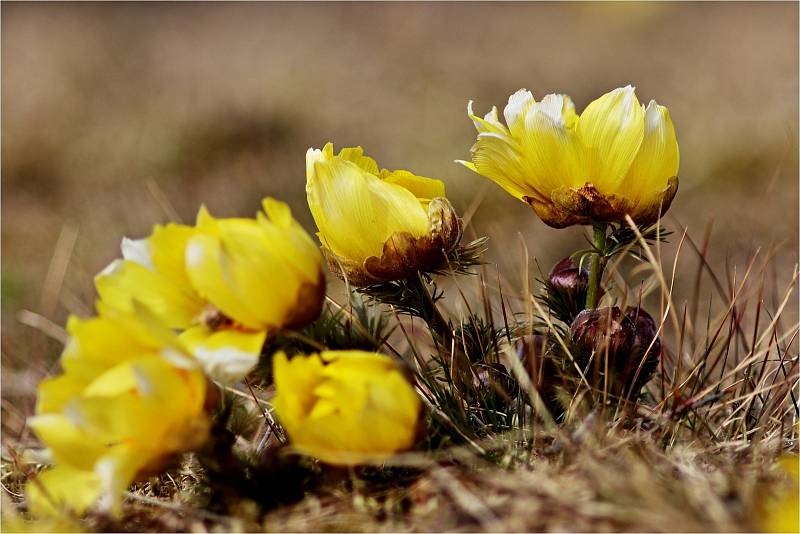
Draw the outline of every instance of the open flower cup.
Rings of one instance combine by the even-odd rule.
[[[331,270],[355,286],[365,286],[382,282],[407,278],[421,272],[432,270],[444,262],[446,253],[458,245],[462,231],[462,223],[445,195],[445,185],[439,180],[418,176],[404,170],[391,171],[379,168],[375,160],[365,155],[360,147],[343,149],[336,155],[331,142],[321,150],[309,149],[306,155],[307,193],[309,207],[319,230],[318,235]]]
[[[529,204],[544,223],[556,228],[599,222],[620,222],[628,214],[639,225],[653,224],[668,209],[678,189],[679,149],[668,109],[652,100],[645,106],[640,104],[631,85],[610,92],[591,102],[579,116],[569,95],[549,94],[537,102],[530,91],[522,89],[510,96],[504,111],[505,124],[501,123],[496,107],[482,118],[475,115],[470,101],[467,111],[479,134],[472,150],[472,162],[460,161],[465,166],[497,183],[513,196]]]

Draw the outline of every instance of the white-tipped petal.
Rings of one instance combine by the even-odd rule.
[[[669,179],[677,176],[679,167],[679,150],[676,136],[669,112],[666,107],[659,105],[652,99],[646,108],[644,116],[644,135],[642,143],[625,179],[625,188],[632,198],[647,203],[651,196],[661,193],[667,185]]]
[[[509,129],[513,135],[519,135],[524,124],[524,117],[527,111],[535,102],[534,98],[531,92],[525,89],[521,89],[509,97],[508,103],[504,109],[504,116]]]
[[[150,269],[153,269],[153,263],[149,245],[147,239],[138,239],[136,240],[124,237],[121,243],[121,251],[124,259],[136,262]]]

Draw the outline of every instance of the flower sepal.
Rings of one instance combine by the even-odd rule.
[[[655,199],[648,203],[639,203],[613,193],[603,193],[589,181],[580,188],[562,187],[553,190],[549,199],[545,201],[533,196],[522,196],[523,200],[528,203],[537,215],[549,226],[556,228],[563,228],[574,225],[587,225],[599,222],[612,222],[624,220],[626,214],[637,213],[637,225],[648,225],[657,222],[670,206],[678,188],[678,177],[674,176],[667,180],[667,186],[662,190],[653,192],[650,198]]]

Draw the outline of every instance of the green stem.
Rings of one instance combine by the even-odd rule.
[[[593,254],[590,268],[589,279],[586,302],[586,309],[595,309],[598,301],[603,271],[605,266],[604,255],[606,240],[606,231],[607,225],[604,223],[596,223],[594,226],[594,246],[600,252]]]

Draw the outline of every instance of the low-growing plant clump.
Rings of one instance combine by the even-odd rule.
[[[500,185],[554,229],[586,224],[589,243],[542,273],[526,256],[520,288],[483,263],[487,247],[510,247],[504,240],[466,239],[465,222],[447,199],[443,182],[406,171],[383,169],[359,147],[334,150],[332,143],[306,153],[307,201],[318,230],[319,248],[282,202],[268,197],[255,218],[215,218],[202,206],[194,225],[159,224],[146,239],[122,239],[122,257],[96,276],[96,317],[69,319],[60,373],[40,383],[36,411],[28,424],[45,448],[15,451],[3,464],[3,477],[20,504],[7,502],[3,526],[8,530],[475,530],[664,531],[797,530],[798,325],[782,319],[794,293],[798,270],[782,289],[766,275],[775,255],[754,256],[744,273],[719,275],[687,232],[670,232],[661,222],[678,190],[679,149],[669,111],[654,101],[642,106],[631,85],[602,95],[578,115],[568,96],[551,94],[538,101],[525,89],[511,95],[501,117],[495,107],[482,118],[467,109],[478,133],[467,167]],[[326,294],[325,266],[345,283],[345,300]],[[672,287],[681,278],[696,283],[693,299],[677,301]],[[687,276],[677,261],[692,254],[698,269]],[[671,266],[662,254],[667,240],[678,248]],[[703,279],[716,293],[711,301],[699,295]]]

